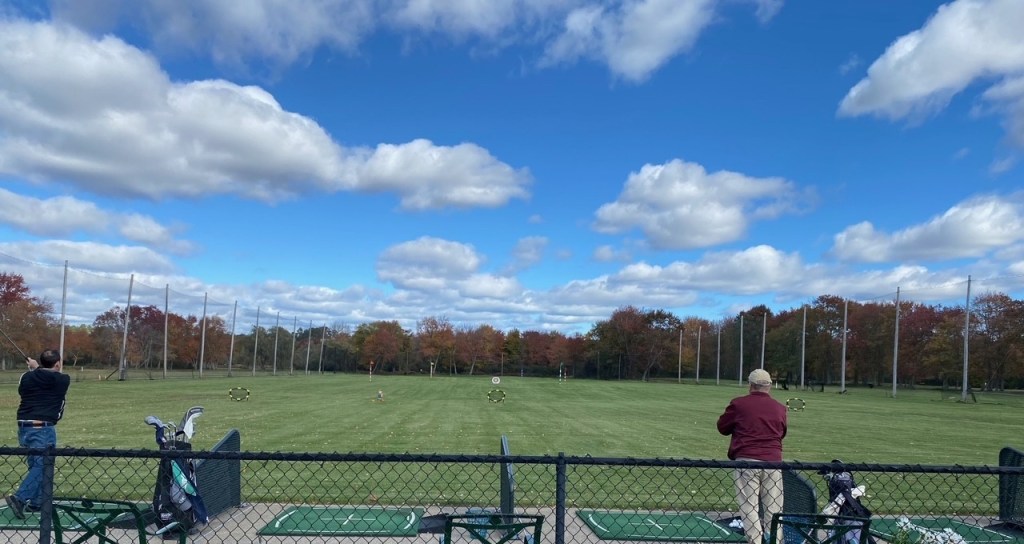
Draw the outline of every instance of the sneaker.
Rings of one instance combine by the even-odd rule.
[[[18,519],[24,519],[26,518],[24,510],[24,503],[14,495],[9,496],[5,497],[6,502],[8,506],[14,515]]]
[[[34,505],[30,503],[24,503],[23,508],[24,512],[31,513],[37,513],[41,511],[41,507]]]

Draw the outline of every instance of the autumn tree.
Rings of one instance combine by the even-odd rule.
[[[360,371],[364,368],[361,364],[359,352],[354,342],[353,333],[347,324],[335,321],[328,329],[328,333],[322,350],[324,359],[323,366],[324,371],[340,372],[351,372]]]
[[[806,363],[803,348],[803,308],[783,311],[769,319],[767,335],[765,344],[766,370],[776,377],[777,381],[784,382],[788,386],[792,384],[800,385],[801,371],[806,375]]]
[[[1012,372],[1019,377],[1024,367],[1024,301],[1014,300],[1004,294],[993,293],[980,296],[975,299],[972,310],[972,315],[976,321],[976,333],[972,340],[975,355],[972,359],[977,366],[982,387],[987,391],[1004,389],[1008,377]]]
[[[918,356],[920,363],[919,369],[922,377],[928,379],[938,381],[944,387],[951,387],[962,382],[964,312],[958,308],[940,312],[937,316],[938,320],[934,327],[929,339]]]
[[[53,311],[53,304],[32,295],[22,276],[17,274],[0,273],[0,327],[10,339],[3,338],[0,342],[0,368],[7,368],[9,361],[24,362],[21,351],[27,356],[34,357],[44,349],[56,346],[56,338],[52,333],[54,326],[49,317]]]
[[[65,366],[73,368],[88,365],[93,363],[93,355],[95,350],[90,332],[90,326],[84,325],[70,325],[65,328],[64,350],[62,354]]]
[[[808,309],[808,316],[806,346],[806,363],[809,380],[827,383],[838,382],[845,299],[834,295],[823,295],[815,299]]]
[[[595,323],[588,334],[598,345],[600,350],[607,354],[609,362],[616,365],[617,370],[616,375],[620,377],[624,374],[627,378],[631,376],[631,369],[639,363],[639,355],[644,334],[647,328],[646,320],[641,310],[633,306],[621,307],[614,311],[609,319]]]
[[[172,313],[168,317],[168,356],[170,368],[189,368],[198,370],[199,364],[201,336],[200,320],[194,315],[184,316]]]
[[[120,361],[126,317],[124,309],[116,306],[109,309],[95,318],[92,325],[91,332],[92,342],[97,351],[97,359],[106,366],[115,367],[120,366]]]
[[[710,360],[709,354],[714,353],[709,349],[708,339],[714,331],[714,325],[707,319],[695,317],[690,317],[681,321],[682,334],[681,366],[681,370],[684,375],[688,375],[692,372],[696,380],[698,367],[707,375],[708,364]]]
[[[937,307],[909,301],[901,304],[900,321],[899,356],[898,360],[900,377],[907,383],[914,384],[922,377],[922,365],[921,354],[925,353],[927,347],[934,337],[938,326],[941,322],[941,314]]]
[[[417,332],[420,354],[430,364],[430,374],[433,375],[443,360],[448,357],[450,361],[454,346],[454,328],[447,318],[431,316],[417,322]],[[448,373],[456,373],[457,369],[450,363]]]
[[[470,375],[474,374],[478,363],[488,364],[493,362],[498,353],[503,339],[501,333],[489,325],[482,325],[476,328],[460,327],[455,333],[455,348],[456,360],[466,366]]]
[[[375,365],[375,371],[381,372],[389,370],[396,371],[399,356],[408,344],[409,334],[400,325],[397,321],[376,321],[359,325],[353,334],[352,341],[359,355],[360,368],[368,370],[371,360]]]
[[[653,371],[664,368],[673,355],[678,355],[678,338],[681,322],[675,315],[663,310],[644,310],[631,306],[616,309],[609,320],[597,322],[588,334],[589,338],[598,343],[601,351],[607,351],[612,361],[621,360],[623,364],[620,371],[628,378],[635,377],[645,380],[649,379]]]
[[[895,312],[891,306],[876,302],[850,303],[848,325],[850,330],[848,343],[853,381],[878,386],[891,372],[891,366],[894,343],[894,334]]]
[[[501,362],[499,363],[503,369],[507,365],[511,368],[520,368],[520,374],[523,374],[523,353],[522,332],[514,328],[506,333],[502,347]]]

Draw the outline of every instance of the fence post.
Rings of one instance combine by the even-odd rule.
[[[566,501],[566,468],[567,466],[564,452],[559,452],[556,464],[556,494],[555,517],[555,544],[565,544],[565,523]]]
[[[43,475],[41,485],[40,524],[40,531],[39,544],[50,544],[51,540],[52,518],[53,507],[52,509],[55,466],[55,446],[49,445],[42,457],[43,461]]]

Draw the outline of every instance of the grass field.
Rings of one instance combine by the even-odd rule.
[[[199,449],[209,447],[232,427],[241,430],[245,451],[429,453],[495,454],[499,435],[508,435],[515,455],[569,454],[614,457],[724,459],[729,438],[717,434],[715,422],[730,399],[746,392],[733,381],[719,386],[669,383],[567,380],[507,377],[496,387],[488,377],[375,376],[371,382],[366,375],[327,374],[266,377],[107,381],[76,378],[69,393],[65,417],[59,428],[60,445],[93,448],[153,448],[152,430],[142,422],[148,414],[176,423],[186,408],[197,404],[206,408],[193,443]],[[900,390],[894,399],[886,389],[855,389],[848,393],[774,390],[773,396],[782,402],[797,396],[806,401],[806,410],[789,412],[789,429],[784,456],[786,460],[825,461],[838,457],[847,462],[996,465],[998,450],[1005,445],[1024,447],[1019,425],[1024,411],[1024,394],[986,394],[967,404],[942,399],[938,391]],[[0,385],[0,410],[13,420],[19,398],[12,382]],[[0,428],[0,445],[17,445],[14,421]],[[231,401],[228,388],[243,387],[251,390],[249,401]],[[488,391],[499,388],[507,395],[503,403],[489,402]],[[379,388],[384,392],[385,402],[373,402]]]

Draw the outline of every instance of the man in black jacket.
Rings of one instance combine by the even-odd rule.
[[[20,404],[17,413],[19,446],[29,448],[44,448],[56,445],[57,440],[55,426],[62,417],[67,393],[71,381],[69,375],[62,373],[62,363],[59,350],[45,350],[40,356],[39,361],[29,358],[27,362],[29,371],[23,374],[19,382]],[[38,510],[41,505],[41,487],[43,476],[43,457],[30,454],[27,458],[28,471],[17,491],[12,495],[6,497],[6,502],[17,519],[24,519],[26,510],[31,511]]]

